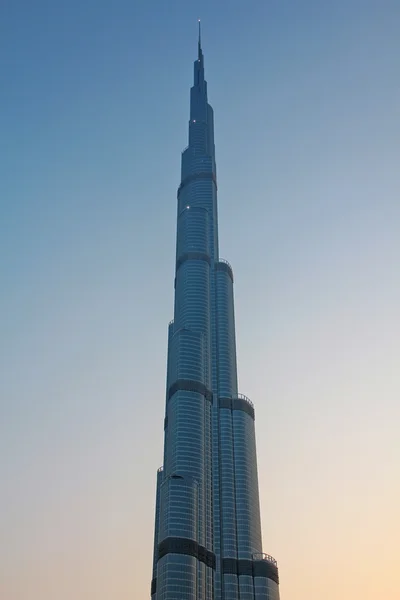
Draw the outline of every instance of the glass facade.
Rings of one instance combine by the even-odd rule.
[[[204,59],[199,37],[198,56],[194,64],[194,82],[190,97],[189,144],[182,154],[181,183],[178,190],[174,320],[169,323],[166,398],[164,429],[164,462],[157,474],[157,484],[152,588],[151,600],[279,600],[277,565],[274,559],[262,553],[260,514],[253,405],[249,399],[238,393],[232,267],[218,255],[217,187],[214,140],[213,112],[207,98],[207,84],[204,78]]]

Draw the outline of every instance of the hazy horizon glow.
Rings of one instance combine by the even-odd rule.
[[[214,107],[219,196],[220,253],[234,266],[239,387],[255,404],[264,549],[279,561],[282,600],[399,600],[400,587],[398,538],[400,534],[399,356],[400,352],[400,169],[399,3],[391,0],[220,1],[195,3],[106,0],[62,3],[6,1],[1,16],[1,202],[0,461],[0,597],[9,600],[138,600],[150,597],[156,471],[162,459],[167,324],[172,316],[176,200],[181,152],[186,145],[192,63],[196,55],[197,19],[200,15],[210,104]]]

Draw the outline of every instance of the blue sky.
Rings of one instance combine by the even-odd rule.
[[[74,597],[101,600],[147,597],[150,578],[155,472],[161,461],[167,324],[172,316],[176,194],[180,170],[180,152],[186,145],[192,65],[196,51],[197,18],[201,16],[209,99],[215,111],[221,253],[234,267],[240,389],[255,402],[265,552],[275,555],[280,562],[282,598],[336,600],[346,587],[348,597],[398,599],[400,584],[396,571],[399,490],[399,307],[400,79],[399,2],[392,0],[305,0],[170,2],[4,0],[0,20],[0,210],[0,389],[1,425],[0,595],[10,600],[62,600]],[[371,568],[383,577],[370,580]]]

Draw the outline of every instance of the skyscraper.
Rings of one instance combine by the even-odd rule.
[[[277,563],[273,558],[262,553],[261,531],[253,403],[245,396],[238,393],[233,292],[233,272],[230,264],[218,257],[217,184],[214,141],[213,110],[208,102],[199,24],[198,57],[194,64],[194,82],[190,96],[189,144],[182,154],[181,181],[178,190],[176,262],[174,319],[169,323],[164,446],[164,463],[157,476],[153,577],[151,585],[151,600],[279,600]]]

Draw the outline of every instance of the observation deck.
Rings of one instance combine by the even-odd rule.
[[[222,397],[219,398],[219,407],[222,409],[238,410],[247,413],[254,421],[255,413],[254,406],[250,399],[246,396],[242,394],[238,394],[238,395],[232,398],[230,397],[226,398]]]
[[[218,270],[227,272],[233,283],[234,279],[233,274],[233,270],[231,264],[225,259],[219,258],[217,262],[215,264],[215,269]]]
[[[237,398],[241,400],[244,400],[254,411],[254,405],[253,403],[248,397],[243,394],[239,394],[241,393],[237,394]]]
[[[267,554],[263,553],[255,553],[257,554],[253,554],[253,560],[256,561],[265,561],[269,563],[270,563],[276,567],[277,567],[277,561],[271,556]]]

